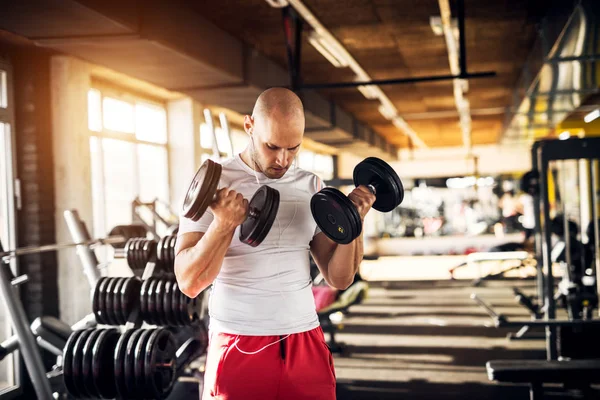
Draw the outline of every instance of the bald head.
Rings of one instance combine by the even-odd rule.
[[[278,87],[265,90],[258,98],[252,113],[253,118],[267,118],[280,117],[288,119],[300,118],[304,119],[304,112],[302,103],[299,97],[293,92],[285,88],[280,88]]]
[[[293,92],[284,88],[272,88],[263,92],[257,99],[252,115],[246,115],[244,119],[244,128],[251,138],[248,148],[244,151],[243,158],[250,165],[261,171],[270,178],[278,178],[284,175],[290,166],[302,143],[305,126],[304,110],[300,98]]]

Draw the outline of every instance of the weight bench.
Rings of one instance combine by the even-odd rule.
[[[501,382],[520,383],[528,383],[530,386],[530,400],[539,400],[543,399],[543,383],[559,383],[579,388],[583,390],[591,391],[590,384],[595,383],[600,383],[600,360],[572,360],[568,361],[526,360],[493,360],[487,362],[486,367],[489,380]]]
[[[360,303],[366,297],[368,289],[368,283],[364,281],[357,281],[344,291],[335,299],[332,298],[332,302],[318,309],[317,312],[321,326],[325,332],[329,333],[330,337],[328,344],[332,352],[343,353],[345,349],[345,345],[335,341],[335,333],[343,328],[341,315],[346,312],[350,306]],[[323,290],[336,290],[325,286],[314,286],[313,291],[316,297],[318,291]],[[333,315],[340,315],[340,317],[336,317]]]
[[[495,252],[491,251],[489,252],[475,252],[467,255],[465,261],[451,268],[449,271],[451,279],[455,279],[454,274],[455,270],[463,267],[476,265],[478,270],[478,278],[474,280],[473,285],[478,286],[483,280],[496,278],[502,276],[506,273],[513,270],[525,267],[531,263],[533,259],[531,253],[524,251],[507,251]],[[488,261],[497,261],[501,262],[506,261],[519,261],[519,264],[505,269],[497,273],[484,276],[482,276],[481,263]]]

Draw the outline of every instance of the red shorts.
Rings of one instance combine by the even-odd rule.
[[[212,334],[209,343],[204,380],[203,400],[215,399],[230,400],[331,400],[336,398],[336,381],[332,355],[325,341],[322,329],[318,327],[310,331],[290,335],[274,336],[247,336],[218,333]],[[283,338],[280,342],[272,344]]]

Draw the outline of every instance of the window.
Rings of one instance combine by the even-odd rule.
[[[156,199],[169,203],[167,131],[167,117],[164,105],[126,94],[114,93],[109,89],[92,88],[88,93],[88,126],[92,135],[90,139],[91,165],[94,223],[94,235],[98,237],[105,236],[115,225],[132,223],[132,202],[137,197],[143,202],[151,202]]]
[[[16,248],[16,230],[15,179],[13,154],[14,134],[12,130],[14,118],[10,95],[11,73],[9,64],[0,58],[0,242],[4,250]],[[0,360],[0,394],[17,393],[20,389],[18,350]],[[3,300],[0,309],[0,343],[13,334],[10,315],[5,302]],[[10,267],[15,275],[18,275],[18,266],[17,259],[13,258],[10,262]],[[19,287],[13,289],[18,299]],[[0,268],[7,268],[3,263]]]
[[[298,166],[301,168],[314,173],[324,180],[329,180],[333,179],[334,167],[334,161],[332,155],[326,155],[313,152],[312,151],[303,149],[300,152],[298,156]]]

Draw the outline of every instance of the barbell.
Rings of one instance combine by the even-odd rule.
[[[119,235],[117,236],[110,236],[103,238],[95,239],[79,242],[74,242],[55,244],[18,248],[6,251],[0,252],[0,259],[3,260],[19,256],[59,250],[62,249],[81,246],[88,246],[92,248],[102,245],[113,245],[127,242],[128,238]]]

